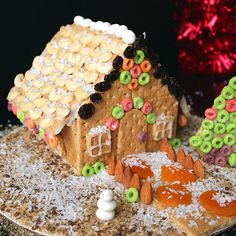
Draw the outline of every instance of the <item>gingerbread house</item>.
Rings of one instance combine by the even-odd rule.
[[[74,18],[74,24],[61,27],[59,31],[46,46],[41,55],[35,57],[31,68],[24,74],[19,74],[15,77],[14,86],[10,91],[7,98],[9,102],[8,109],[14,113],[25,125],[52,147],[53,151],[62,156],[75,168],[77,174],[81,174],[82,167],[87,163],[92,164],[99,160],[106,162],[112,151],[119,159],[129,154],[155,151],[158,150],[158,141],[164,137],[171,138],[175,136],[180,103],[182,92],[175,79],[168,74],[159,62],[158,58],[146,44],[145,34],[136,38],[134,33],[125,26],[116,24],[112,25],[106,22],[94,22],[79,16]]]

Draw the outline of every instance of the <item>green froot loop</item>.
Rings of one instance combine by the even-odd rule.
[[[224,136],[223,142],[228,146],[233,146],[235,144],[235,140],[236,136],[232,134],[228,134]]]
[[[232,77],[229,81],[229,85],[232,89],[236,90],[236,76]]]
[[[214,139],[213,137],[212,143],[212,147],[217,148],[218,149],[222,147],[224,143],[223,139],[220,137],[215,137]]]
[[[218,123],[217,123],[214,128],[214,132],[217,134],[224,134],[226,130],[226,126],[224,124]]]
[[[209,153],[212,149],[212,147],[211,142],[207,141],[203,141],[199,148],[201,152],[205,153],[205,154]]]
[[[131,79],[132,81],[132,76],[130,72],[128,71],[123,71],[120,75],[120,83],[125,84],[125,85],[130,83]]]
[[[214,126],[214,125],[213,121],[206,119],[202,121],[202,128],[208,130],[212,129]]]
[[[224,109],[226,105],[226,101],[223,96],[217,96],[219,97],[215,98],[214,103],[214,107],[218,109],[219,110],[220,110]]]
[[[170,144],[171,144],[173,148],[179,148],[180,147],[182,142],[181,141],[179,138],[173,138],[170,140]]]
[[[230,117],[229,113],[225,110],[221,110],[220,112],[219,110],[217,117],[217,121],[221,123],[226,123],[229,119]]]
[[[145,55],[143,51],[142,50],[138,50],[137,49],[136,54],[134,58],[135,65],[136,64],[141,64],[144,59],[145,59]]]
[[[230,99],[234,98],[235,94],[234,90],[231,88],[227,86],[225,87],[224,87],[221,93],[224,98],[228,100],[229,99]]]
[[[208,130],[203,130],[202,134],[201,135],[203,140],[206,141],[211,141],[212,140],[214,135],[212,131]]]
[[[236,135],[236,124],[231,124],[227,125],[227,129],[226,127],[227,133]]]
[[[200,146],[201,145],[203,141],[202,141],[201,137],[194,135],[196,136],[192,136],[189,140],[189,142],[191,146],[196,148]]]
[[[149,74],[144,72],[145,73],[141,73],[141,74],[138,78],[138,83],[143,86],[149,83],[150,81],[150,75]]]
[[[139,198],[139,191],[135,188],[132,187],[128,189],[125,194],[126,198],[126,199],[129,203],[133,203],[138,202]]]
[[[86,177],[88,177],[94,175],[94,171],[93,167],[92,167],[88,164],[87,164],[83,167],[82,171],[82,175]]]
[[[113,108],[112,112],[112,116],[117,119],[121,119],[124,115],[125,113],[123,107],[119,106],[117,106]]]
[[[100,161],[96,162],[93,166],[93,167],[95,174],[97,174],[105,169],[105,166],[103,162],[98,162]]]

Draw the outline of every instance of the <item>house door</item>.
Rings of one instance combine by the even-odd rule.
[[[127,155],[130,154],[134,154],[141,153],[146,151],[147,129],[147,127],[146,116],[139,110],[134,109],[126,113],[124,117],[120,120],[120,126],[118,131],[117,148],[117,154],[118,158],[122,158]]]

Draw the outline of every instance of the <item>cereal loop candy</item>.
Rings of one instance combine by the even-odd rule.
[[[203,129],[209,130],[213,128],[214,126],[214,125],[213,121],[206,119],[204,121],[203,119],[202,125],[201,125]]]
[[[133,46],[129,46],[125,49],[124,54],[125,57],[131,59],[129,58],[134,58],[135,54],[135,48]]]
[[[116,58],[114,59],[112,64],[114,69],[117,70],[119,70],[122,66],[123,62],[123,58],[120,56],[116,56]]]
[[[48,141],[48,142],[51,147],[52,148],[56,148],[59,142],[59,141],[57,136],[51,136]]]
[[[211,141],[213,139],[214,135],[212,131],[208,130],[203,130],[203,131],[201,135],[201,136],[204,141]]]
[[[209,165],[211,165],[215,163],[215,157],[211,155],[206,155],[203,157],[203,161]]]
[[[201,152],[205,153],[205,154],[209,153],[212,149],[212,145],[211,142],[207,141],[203,141],[199,148]]]
[[[121,119],[124,115],[124,113],[125,115],[124,110],[122,106],[115,106],[112,111],[112,116],[117,119]]]
[[[211,144],[212,142],[212,147],[215,148],[219,149],[220,148],[223,146],[224,142],[222,138],[220,137],[215,137],[215,139],[214,137],[212,141]]]
[[[226,130],[226,126],[224,124],[218,123],[217,123],[214,128],[214,132],[217,134],[224,134]]]
[[[128,98],[125,98],[121,103],[121,104],[123,108],[126,112],[131,111],[133,108],[133,103],[132,99]]]
[[[219,110],[217,117],[217,121],[221,123],[225,123],[229,120],[229,116],[230,117],[228,112],[225,110],[221,110],[220,112]]]
[[[223,156],[219,156],[215,158],[215,164],[219,166],[224,167],[227,165],[227,157]]]
[[[202,206],[209,212],[215,215],[217,215],[225,217],[229,217],[236,216],[236,202],[235,200],[229,201],[227,201],[227,197],[222,196],[221,198],[220,196],[225,193],[221,193],[214,190],[208,190],[200,195],[199,197],[199,201]],[[225,198],[225,204],[224,202],[221,206],[220,204],[215,198],[221,199],[224,200]],[[220,197],[215,197],[214,199],[214,195],[217,196],[217,195]]]
[[[134,65],[134,66],[130,71],[131,74],[133,78],[138,78],[142,72],[142,71],[139,65]]]
[[[130,83],[128,85],[128,89],[133,90],[135,90],[138,86],[139,84],[137,79],[132,79]]]
[[[229,156],[228,161],[229,162],[230,166],[235,167],[236,165],[236,153],[233,153]]]
[[[131,82],[132,78],[132,77],[129,71],[123,71],[120,75],[120,83],[123,84],[129,84]]]
[[[229,86],[233,89],[236,90],[236,76],[235,76],[231,78],[229,82]]]
[[[135,55],[134,60],[135,64],[141,64],[145,57],[145,55],[143,51],[141,50],[137,50]]]
[[[204,113],[207,119],[212,120],[216,118],[217,114],[217,109],[213,108],[209,108],[205,110],[205,113]]]
[[[228,124],[226,128],[227,132],[227,133],[231,134],[235,134],[236,132],[236,124],[229,124],[229,126]]]
[[[146,117],[147,123],[150,124],[155,124],[155,123],[157,119],[157,115],[154,113],[149,113]]]
[[[235,93],[233,89],[227,86],[225,87],[224,87],[221,93],[224,98],[228,100],[234,98],[234,95]]]
[[[134,65],[134,60],[132,59],[124,58],[122,68],[126,71],[128,71],[132,69]]]
[[[233,99],[226,101],[226,110],[229,112],[236,112],[236,99]]]
[[[189,140],[190,145],[193,147],[197,148],[198,147],[202,144],[202,140],[201,137],[200,137],[196,135],[194,136],[192,136]]]
[[[225,108],[226,103],[225,99],[221,96],[217,96],[219,97],[215,98],[214,103],[214,107],[219,110],[221,110]]]
[[[133,99],[134,108],[136,109],[141,109],[143,107],[144,103],[143,99],[139,96],[134,98]]]
[[[139,198],[139,191],[135,188],[132,187],[128,189],[127,190],[125,194],[127,202],[132,203],[138,202]]]
[[[146,101],[141,109],[142,112],[146,115],[150,113],[151,113],[153,108],[151,103],[147,101],[147,103]]]
[[[180,184],[172,184],[174,185],[159,186],[156,190],[156,196],[157,200],[161,206],[166,207],[176,207],[179,205],[187,205],[191,204],[192,200],[192,198],[191,194],[185,187]]]
[[[139,84],[143,86],[147,85],[150,81],[151,79],[149,74],[144,72],[138,77],[138,80]]]
[[[144,60],[140,65],[142,72],[146,72],[146,73],[150,71],[152,67],[151,63],[147,60]]]
[[[235,143],[236,136],[232,134],[226,134],[223,139],[223,143],[228,146],[233,146]]]
[[[173,138],[170,140],[170,145],[171,143],[172,147],[176,149],[180,147],[182,142],[181,141],[179,138]]]
[[[96,162],[93,166],[93,167],[95,174],[99,174],[98,173],[103,171],[105,168],[105,166],[103,162],[97,161],[99,162]]]
[[[106,125],[111,131],[114,131],[118,129],[119,127],[119,121],[116,119],[112,117],[111,117],[107,120]]]
[[[82,171],[82,175],[86,177],[88,177],[94,175],[94,171],[93,167],[92,167],[88,164],[87,164],[83,167]]]

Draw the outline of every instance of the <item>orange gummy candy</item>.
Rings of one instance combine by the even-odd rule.
[[[236,216],[236,201],[234,200],[227,201],[227,195],[214,190],[210,190],[203,193],[199,196],[199,201],[202,206],[209,212],[217,215],[227,217]],[[217,202],[222,202],[222,205],[220,205],[220,203]],[[218,201],[213,198],[219,199]]]
[[[161,179],[163,182],[172,183],[176,181],[179,181],[179,183],[184,184],[191,182],[195,182],[196,181],[196,177],[187,170],[178,168],[173,166],[167,166],[163,165],[161,168]]]
[[[131,170],[133,174],[137,174],[138,175],[140,179],[145,179],[149,177],[153,177],[154,175],[149,165],[148,165],[143,161],[142,160],[142,165],[146,166],[143,168],[139,166],[133,166],[132,165]]]
[[[184,187],[180,184],[175,184],[171,185],[161,186],[156,189],[156,195],[157,199],[161,206],[166,207],[175,207],[182,204],[183,205],[189,205],[192,201],[192,196],[190,192]]]

